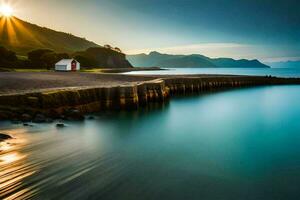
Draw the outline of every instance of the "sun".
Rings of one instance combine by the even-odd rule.
[[[0,8],[0,13],[5,16],[8,17],[12,16],[13,12],[13,8],[11,6],[7,5],[2,5]]]

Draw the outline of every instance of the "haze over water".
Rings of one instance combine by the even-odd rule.
[[[0,124],[0,132],[6,132],[16,137],[0,153],[1,182],[0,193],[3,197],[34,197],[42,199],[53,199],[57,198],[72,199],[265,199],[295,199],[299,198],[300,172],[300,103],[300,86],[273,86],[243,89],[172,99],[169,104],[161,106],[157,105],[131,112],[105,113],[99,114],[95,120],[87,120],[83,122],[69,122],[67,128],[57,129],[54,124],[43,124],[27,127],[4,122]]]
[[[124,74],[132,74],[153,75],[158,75],[162,74],[167,75],[181,75],[186,74],[184,75],[199,74],[209,74],[216,75],[214,74],[227,75],[241,75],[262,76],[273,76],[291,78],[300,77],[300,69],[298,68],[170,68],[166,70],[160,70],[142,71],[138,71],[128,72]]]

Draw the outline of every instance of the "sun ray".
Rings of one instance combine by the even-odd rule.
[[[31,39],[40,45],[42,45],[42,44],[35,36],[32,32],[31,32],[25,27],[23,25],[18,19],[14,18],[13,17],[12,23],[16,30],[19,32],[23,34],[27,37]]]
[[[7,21],[7,31],[9,42],[12,45],[17,45],[18,41],[15,28],[12,23],[12,19],[10,18],[8,18]]]
[[[34,33],[30,32],[20,21],[20,20],[14,17],[6,18],[8,17],[0,17],[0,41],[8,41],[9,45],[16,46],[20,44],[19,40],[20,38],[18,37],[24,37],[29,39],[29,38],[37,44],[40,45],[42,45],[40,41],[35,37]]]
[[[5,23],[6,19],[2,17],[0,17],[0,40],[1,40],[3,35]]]

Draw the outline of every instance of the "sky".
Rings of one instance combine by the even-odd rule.
[[[300,60],[300,0],[294,0],[83,0],[0,0],[0,2],[13,6],[15,16],[32,23],[84,37],[101,45],[108,44],[119,47],[127,54],[146,53],[153,51],[174,54],[201,54],[212,57],[224,57],[256,59],[267,62],[274,61]]]

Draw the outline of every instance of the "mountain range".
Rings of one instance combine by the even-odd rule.
[[[187,55],[177,55],[163,54],[154,51],[148,54],[144,54],[128,55],[127,58],[132,65],[136,67],[152,67],[175,68],[270,68],[266,65],[257,60],[249,60],[243,59],[239,60],[235,60],[231,58],[211,58],[201,55],[197,54]]]
[[[71,34],[57,31],[53,30],[30,23],[22,20],[16,17],[9,17],[11,18],[4,17],[0,17],[0,45],[5,47],[15,52],[19,55],[26,55],[30,51],[37,49],[49,49],[58,52],[71,53],[77,51],[83,51],[91,47],[99,47],[101,46],[93,42],[89,41],[84,38],[77,37]]]

